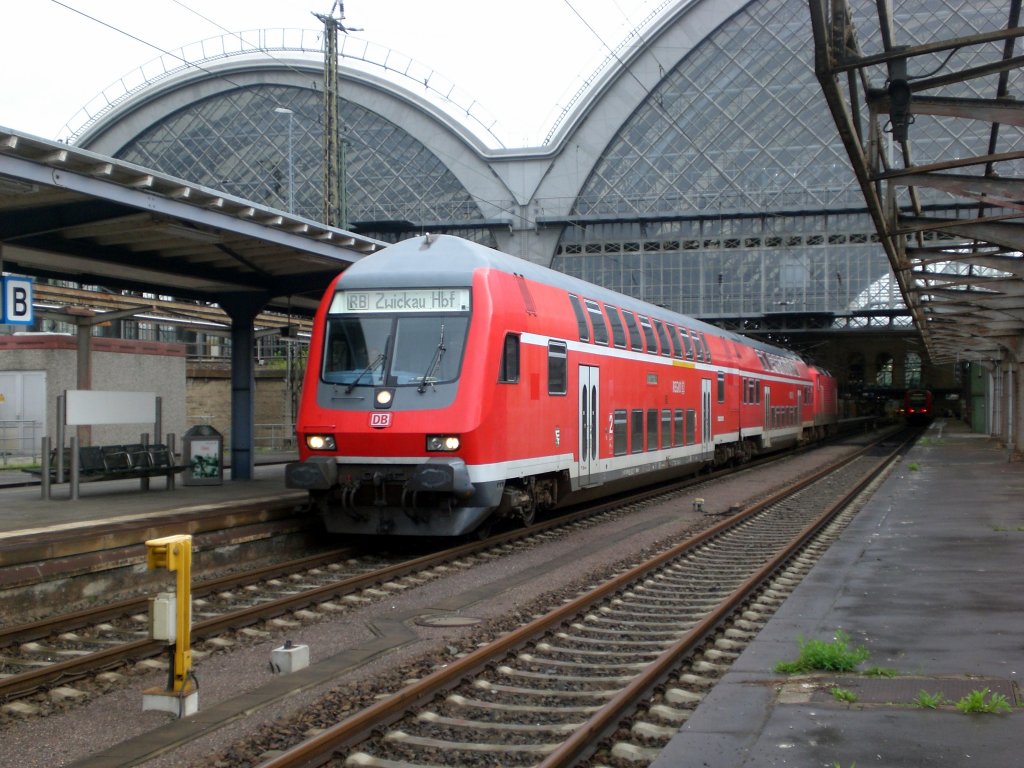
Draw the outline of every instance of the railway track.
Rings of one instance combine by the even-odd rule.
[[[417,557],[353,556],[353,549],[336,550],[198,584],[193,587],[192,643],[199,643],[266,622],[313,620],[387,594],[381,591],[407,588],[444,575],[444,567],[472,567],[475,558],[507,555],[554,531],[567,532],[580,525],[595,525],[612,515],[623,514],[630,503],[637,503],[693,485],[693,478],[582,510],[561,517]],[[166,645],[148,638],[148,598],[137,598],[24,624],[0,628],[0,703],[5,703],[126,664],[164,656]]]
[[[265,761],[259,768],[286,768],[327,764],[379,768],[494,765],[552,767],[574,765],[586,759],[600,765],[651,760],[811,565],[844,524],[844,509],[901,453],[902,445],[879,458],[879,448],[870,446],[851,458],[724,520],[700,534],[627,570],[571,601],[351,715],[336,714],[337,724]],[[330,722],[332,714],[320,712],[317,719]]]

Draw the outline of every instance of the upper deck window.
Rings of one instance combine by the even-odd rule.
[[[681,337],[685,350],[685,356],[687,360],[693,360],[695,359],[693,343],[688,330],[681,327],[680,332]]]
[[[694,346],[696,358],[697,362],[704,362],[705,358],[705,351],[698,335],[695,331],[690,331],[690,335]]]
[[[681,341],[678,327],[671,324],[667,324],[667,328],[671,342],[673,358],[682,359],[682,343]]]
[[[638,315],[639,322],[645,338],[646,344],[646,351],[652,354],[658,354],[658,347],[654,331],[650,321],[646,316]]]
[[[628,332],[630,343],[630,349],[639,351],[643,349],[642,339],[636,318],[632,311],[627,310],[623,310],[623,314]]]
[[[659,320],[653,320],[661,346],[661,355],[668,356],[671,352],[669,338],[664,323]]]
[[[706,335],[701,331],[699,335],[704,351],[704,357],[706,362],[710,363],[712,360],[710,349],[707,343]]]
[[[578,297],[569,293],[570,302],[577,321],[579,340],[585,342],[590,341],[590,333],[589,324],[585,313]]]
[[[603,314],[597,302],[592,300],[587,299],[584,303],[589,314],[594,334],[594,341],[596,344],[607,345],[609,341],[609,334],[607,325]]]
[[[623,349],[626,345],[625,331],[618,308],[614,306],[605,304],[604,306],[612,331],[612,339],[615,346]]]

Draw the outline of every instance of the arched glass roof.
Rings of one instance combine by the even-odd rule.
[[[890,269],[815,75],[808,37],[809,15],[805,0],[755,0],[726,21],[667,72],[643,103],[625,120],[580,191],[573,210],[581,225],[565,229],[553,267],[666,307],[705,318],[736,318],[785,312],[841,315],[863,307],[862,296],[888,277]],[[929,39],[936,26],[954,28],[961,36],[1000,26],[1005,4],[972,0],[921,0],[895,8],[909,44]],[[951,156],[988,140],[988,127],[981,121],[974,129],[935,118],[915,134],[915,145],[930,156]],[[896,316],[904,311],[900,291],[873,292],[873,309]],[[948,198],[933,194],[924,204],[948,205]],[[870,14],[875,4],[861,0],[853,7]]]
[[[553,233],[516,224],[516,236],[542,242],[553,268],[687,314],[724,321],[777,314],[845,316],[863,307],[862,297],[892,274],[814,74],[806,0],[752,0],[698,42],[678,61],[654,39],[645,43],[664,63],[664,75],[630,114],[614,115],[607,143],[578,191],[552,254]],[[226,89],[183,105],[131,138],[116,156],[314,219],[321,218],[321,92],[285,80]],[[497,233],[480,211],[496,201],[469,191],[447,164],[454,159],[365,105],[346,99],[342,105],[347,162],[348,218],[363,233],[386,240],[412,234],[409,222],[451,224],[446,230],[494,245]],[[966,35],[1001,25],[1005,8],[1000,0],[921,0],[895,9],[907,44],[927,40],[938,25]],[[955,156],[989,139],[985,123],[973,127],[929,117],[915,126],[915,147],[927,156]],[[525,179],[549,161],[547,174],[568,173],[568,165],[548,157],[571,152],[572,139],[536,153],[475,155],[501,181]],[[237,52],[226,45],[208,56],[213,60],[275,48],[312,54],[306,42],[239,40]],[[890,319],[907,313],[898,291],[881,291],[872,309]],[[431,75],[386,57],[374,65],[435,88]],[[508,208],[523,221],[545,201],[530,196],[528,180]],[[149,81],[188,89],[180,63]],[[677,25],[686,25],[689,12],[712,6],[713,0],[676,2]],[[114,120],[125,96],[105,107],[103,120]],[[921,201],[928,206],[950,205],[934,190]],[[345,49],[346,63],[380,57]],[[872,12],[872,0],[854,0],[855,13]],[[867,52],[881,46],[862,40]]]
[[[141,133],[115,154],[118,158],[184,178],[317,221],[322,217],[322,94],[314,89],[280,85],[260,85],[234,89],[192,102]],[[342,99],[347,162],[348,219],[364,233],[391,240],[396,230],[409,234],[407,222],[438,221],[468,224],[482,220],[480,211],[460,182],[437,156],[399,126],[357,104]],[[477,240],[481,235],[462,233]]]

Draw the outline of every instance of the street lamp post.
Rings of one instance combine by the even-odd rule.
[[[278,114],[287,115],[288,119],[287,158],[288,184],[288,193],[287,200],[289,213],[294,213],[294,186],[293,163],[293,122],[294,114],[293,110],[283,107],[275,107],[274,112]]]

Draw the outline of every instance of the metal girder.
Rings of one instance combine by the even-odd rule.
[[[91,152],[0,128],[0,257],[6,270],[28,275],[167,294],[213,302],[234,293],[265,297],[272,306],[312,314],[328,282],[353,262],[383,247],[384,243],[286,213]]]
[[[991,359],[993,349],[1017,350],[1024,333],[1024,182],[1020,172],[1024,158],[1024,105],[1015,101],[1009,89],[1010,75],[1024,66],[1019,49],[1021,0],[1007,0],[1003,27],[955,37],[944,36],[947,30],[936,24],[932,38],[901,45],[911,37],[903,31],[891,2],[875,2],[874,13],[855,17],[847,0],[809,0],[818,80],[901,291],[933,361],[973,357]],[[925,156],[924,145],[933,150],[941,143],[915,143],[915,133],[924,122],[935,123],[953,135],[976,131],[980,121],[989,137],[976,151]],[[882,50],[865,56],[857,39],[880,41]],[[969,86],[979,97],[964,97]]]

